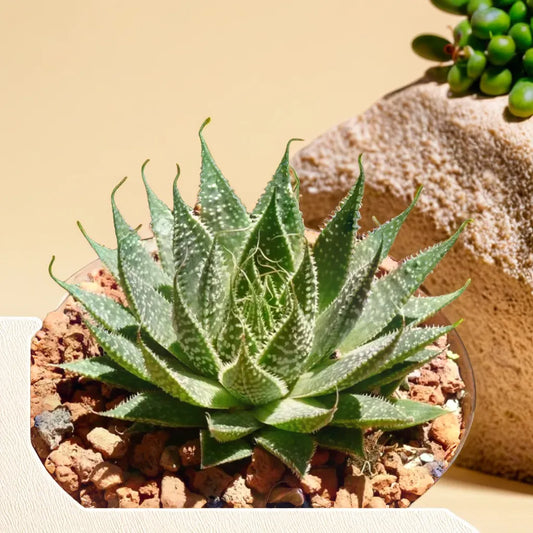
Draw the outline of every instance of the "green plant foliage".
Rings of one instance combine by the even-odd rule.
[[[50,275],[86,309],[88,326],[105,355],[62,365],[64,369],[134,392],[133,396],[102,415],[134,421],[138,429],[155,426],[199,427],[203,468],[250,456],[254,443],[268,450],[299,475],[305,474],[316,445],[363,455],[363,429],[370,427],[391,430],[417,425],[445,413],[443,409],[397,400],[392,393],[399,381],[438,353],[427,346],[454,327],[424,327],[419,324],[460,295],[464,288],[447,295],[423,298],[414,293],[458,238],[464,226],[446,240],[404,261],[395,271],[378,277],[378,269],[417,198],[407,210],[364,236],[357,234],[364,183],[362,163],[360,177],[313,244],[308,243],[289,164],[289,144],[273,177],[251,215],[247,212],[214,161],[203,135],[205,122],[200,132],[202,160],[200,193],[195,210],[185,204],[174,181],[172,210],[153,193],[142,169],[158,254],[153,254],[123,218],[115,200],[120,183],[113,191],[111,201],[118,249],[106,248],[84,235],[126,294],[127,306],[60,280]]]
[[[430,0],[434,5],[444,11],[467,16],[454,27],[450,41],[441,36],[430,34],[419,34],[412,42],[412,49],[422,58],[443,63],[447,69],[447,81],[452,93],[459,95],[469,92],[474,92],[489,96],[499,96],[508,94],[508,111],[516,117],[524,119],[533,115],[533,85],[531,79],[533,72],[533,2],[518,0]]]

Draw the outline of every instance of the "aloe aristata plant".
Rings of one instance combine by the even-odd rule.
[[[419,324],[460,295],[464,288],[444,296],[418,297],[413,294],[457,239],[464,225],[453,236],[407,260],[385,277],[376,274],[414,203],[404,212],[360,238],[357,233],[364,183],[363,167],[357,182],[312,245],[307,241],[298,199],[298,187],[291,183],[292,170],[289,165],[289,143],[277,170],[250,215],[213,161],[200,129],[202,164],[198,203],[193,210],[185,204],[174,181],[172,210],[156,197],[143,175],[157,248],[156,257],[123,218],[114,201],[119,184],[111,194],[117,249],[106,248],[87,236],[88,241],[124,291],[129,305],[124,306],[103,295],[91,293],[52,277],[80,303],[88,313],[87,325],[102,349],[102,356],[60,365],[66,370],[132,391],[132,397],[101,415],[162,426],[199,428],[202,468],[248,457],[255,443],[274,455],[299,475],[305,474],[316,445],[363,456],[363,431],[368,427],[395,430],[420,424],[447,412],[440,408],[412,401],[395,399],[392,394],[407,374],[437,355],[428,345],[454,327],[423,327]]]

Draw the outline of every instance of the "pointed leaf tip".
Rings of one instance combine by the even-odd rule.
[[[202,124],[200,128],[199,133],[200,138],[202,138],[203,131],[207,125],[211,122],[211,117],[207,117]]]
[[[127,177],[126,175],[113,189],[111,195],[111,199],[114,204],[115,201],[115,195],[118,189],[124,184],[127,179]]]
[[[146,159],[143,163],[141,167],[141,172],[143,180],[144,181],[145,181],[145,177],[144,172],[145,168],[150,161],[150,159]]]

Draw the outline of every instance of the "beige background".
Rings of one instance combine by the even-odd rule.
[[[169,202],[175,162],[182,166],[181,188],[187,200],[193,201],[200,163],[197,129],[206,116],[214,118],[206,133],[216,159],[248,206],[252,205],[280,159],[286,140],[296,136],[309,140],[336,123],[362,111],[383,94],[417,78],[429,64],[410,53],[410,39],[419,32],[445,33],[459,19],[436,10],[428,0],[369,0],[243,1],[93,1],[63,0],[2,2],[0,16],[0,98],[0,149],[2,172],[0,208],[2,258],[0,262],[0,315],[42,316],[56,305],[63,294],[46,275],[50,255],[57,254],[56,273],[65,278],[94,257],[74,223],[80,219],[94,239],[113,245],[109,192],[122,176],[131,176],[117,199],[130,224],[147,223],[147,212],[140,179],[140,164],[151,157],[148,175],[155,190]],[[454,469],[420,504],[447,507],[485,531],[526,531],[522,515],[533,505],[532,488]]]

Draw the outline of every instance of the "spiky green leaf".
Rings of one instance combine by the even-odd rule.
[[[387,256],[405,220],[418,201],[419,196],[421,192],[421,188],[419,188],[416,193],[412,203],[400,214],[383,224],[379,226],[354,245],[350,269],[353,270],[358,268],[372,260],[381,246],[381,250],[379,262],[381,263]]]
[[[203,409],[180,401],[165,394],[166,393],[158,392],[144,392],[136,395],[123,402],[114,408],[100,413],[101,415],[120,419],[147,423],[161,426],[176,427],[205,427],[205,413]]]
[[[188,304],[194,312],[198,312],[199,308],[198,295],[198,284],[212,244],[212,238],[205,227],[193,214],[182,198],[177,187],[179,171],[173,186],[173,204],[174,222],[173,247],[176,276]]]
[[[217,377],[221,364],[219,358],[208,338],[206,333],[186,305],[182,291],[176,275],[174,286],[174,304],[172,318],[177,339],[188,361],[188,365],[195,369],[203,375],[210,377]]]
[[[208,430],[200,430],[201,457],[201,468],[209,468],[224,463],[236,461],[248,457],[252,455],[252,447],[247,441],[240,439],[222,443],[210,436]]]
[[[365,457],[364,448],[363,433],[361,429],[357,428],[326,427],[318,431],[314,436],[316,441],[319,446],[330,449],[339,451],[354,456]]]
[[[338,402],[338,407],[333,419],[331,425],[352,428],[360,428],[375,427],[384,428],[395,427],[396,425],[409,422],[411,417],[388,401],[380,397],[363,395],[349,394],[345,393],[340,395]]]
[[[388,325],[401,308],[405,305],[409,298],[454,244],[468,222],[464,222],[455,234],[449,238],[401,264],[398,268],[386,276],[378,280],[371,289],[364,309],[352,330],[340,346],[341,351],[345,353],[363,344],[372,338]]]
[[[371,262],[350,275],[339,294],[331,304],[318,316],[315,329],[315,337],[308,364],[308,369],[333,353],[351,331],[366,308],[365,304],[372,282],[379,263],[380,249],[379,249]]]
[[[294,264],[298,264],[301,258],[303,252],[305,239],[304,236],[305,229],[302,215],[299,208],[299,199],[292,189],[291,184],[291,170],[289,162],[289,158],[290,146],[292,142],[300,139],[291,139],[287,144],[286,149],[278,167],[273,176],[272,180],[268,183],[264,193],[259,200],[253,212],[254,216],[260,215],[266,211],[270,202],[270,194],[275,193],[277,208],[279,213],[281,225],[288,240],[294,262]]]
[[[286,395],[288,391],[286,384],[279,378],[270,373],[259,365],[248,353],[246,343],[242,342],[239,354],[235,362],[231,363],[220,371],[219,378],[220,382],[235,396],[248,404],[257,405],[261,405],[280,398]]]
[[[275,429],[265,429],[258,433],[256,439],[257,444],[279,459],[296,474],[301,477],[307,472],[315,449],[315,443],[312,437],[306,434],[297,433]]]
[[[168,394],[184,402],[212,409],[228,409],[239,406],[242,404],[230,394],[216,381],[200,376],[189,370],[174,357],[169,354],[165,354],[163,350],[149,347],[147,342],[143,340],[140,344],[145,360],[146,365],[154,383]]]
[[[401,310],[400,314],[393,318],[382,333],[395,330],[400,327],[403,323],[407,326],[414,326],[424,321],[435,314],[460,296],[466,289],[470,283],[469,279],[464,286],[458,290],[448,294],[437,296],[411,296]]]
[[[135,376],[145,381],[151,381],[151,377],[145,363],[143,355],[139,347],[131,340],[117,333],[109,332],[97,325],[87,323],[87,326],[99,344],[107,355],[116,363]]]
[[[410,373],[436,357],[439,352],[432,349],[426,349],[420,351],[412,356],[388,368],[381,371],[373,376],[358,383],[351,388],[349,392],[360,393],[364,393],[372,391],[378,388],[391,383],[396,383],[401,380]]]
[[[296,379],[304,365],[310,351],[313,340],[313,324],[308,321],[295,297],[291,313],[281,325],[267,343],[259,357],[260,365],[289,383]]]
[[[262,426],[254,416],[251,411],[238,410],[230,412],[214,412],[209,414],[207,418],[208,428],[211,436],[219,442],[227,442],[239,439],[252,433]]]
[[[323,310],[336,298],[350,273],[350,265],[352,258],[356,235],[358,230],[359,211],[363,195],[364,185],[364,173],[360,156],[359,160],[360,176],[343,201],[337,211],[320,233],[314,246],[314,254],[317,270],[319,289],[319,309]]]
[[[291,281],[292,288],[305,317],[308,320],[314,321],[317,312],[318,292],[318,285],[316,268],[313,258],[313,252],[308,244],[305,248],[303,257],[297,271],[294,275]]]
[[[402,429],[419,425],[443,415],[449,413],[449,411],[440,407],[416,401],[404,399],[405,400],[396,400],[394,403],[395,407],[404,414],[404,420],[386,426],[385,429],[394,430]]]
[[[117,250],[108,248],[96,242],[88,235],[80,222],[78,220],[77,224],[83,235],[104,265],[110,272],[116,280],[120,279],[118,264],[118,254]]]
[[[151,228],[156,239],[159,257],[162,267],[171,280],[174,276],[174,259],[172,246],[173,230],[173,214],[169,207],[161,200],[157,197],[149,185],[144,171],[149,159],[143,165],[141,171],[142,177],[145,187],[148,201],[151,218]]]
[[[107,384],[125,389],[134,392],[153,389],[155,387],[146,381],[140,379],[114,362],[112,359],[105,355],[74,361],[57,365],[60,368],[78,374],[87,378],[93,379]]]
[[[55,282],[67,291],[79,302],[80,302],[90,315],[101,324],[108,329],[118,331],[131,327],[138,327],[138,323],[131,313],[124,307],[116,301],[101,294],[97,294],[89,292],[75,285],[64,282],[55,277],[52,271],[52,267],[55,259],[53,256],[49,266],[49,271],[50,275]]]
[[[314,399],[300,399],[284,398],[255,409],[254,414],[259,421],[263,423],[286,431],[290,431],[300,433],[311,433],[317,431],[331,422],[336,409],[336,404],[335,399],[331,400],[321,401]]]
[[[202,161],[198,202],[200,206],[200,217],[203,223],[212,235],[216,235],[223,248],[231,254],[237,254],[244,243],[250,223],[250,219],[245,208],[230,186],[228,182],[216,164],[207,145],[203,136],[203,130],[209,121],[208,118],[202,126],[199,133],[201,144],[201,151]]]

